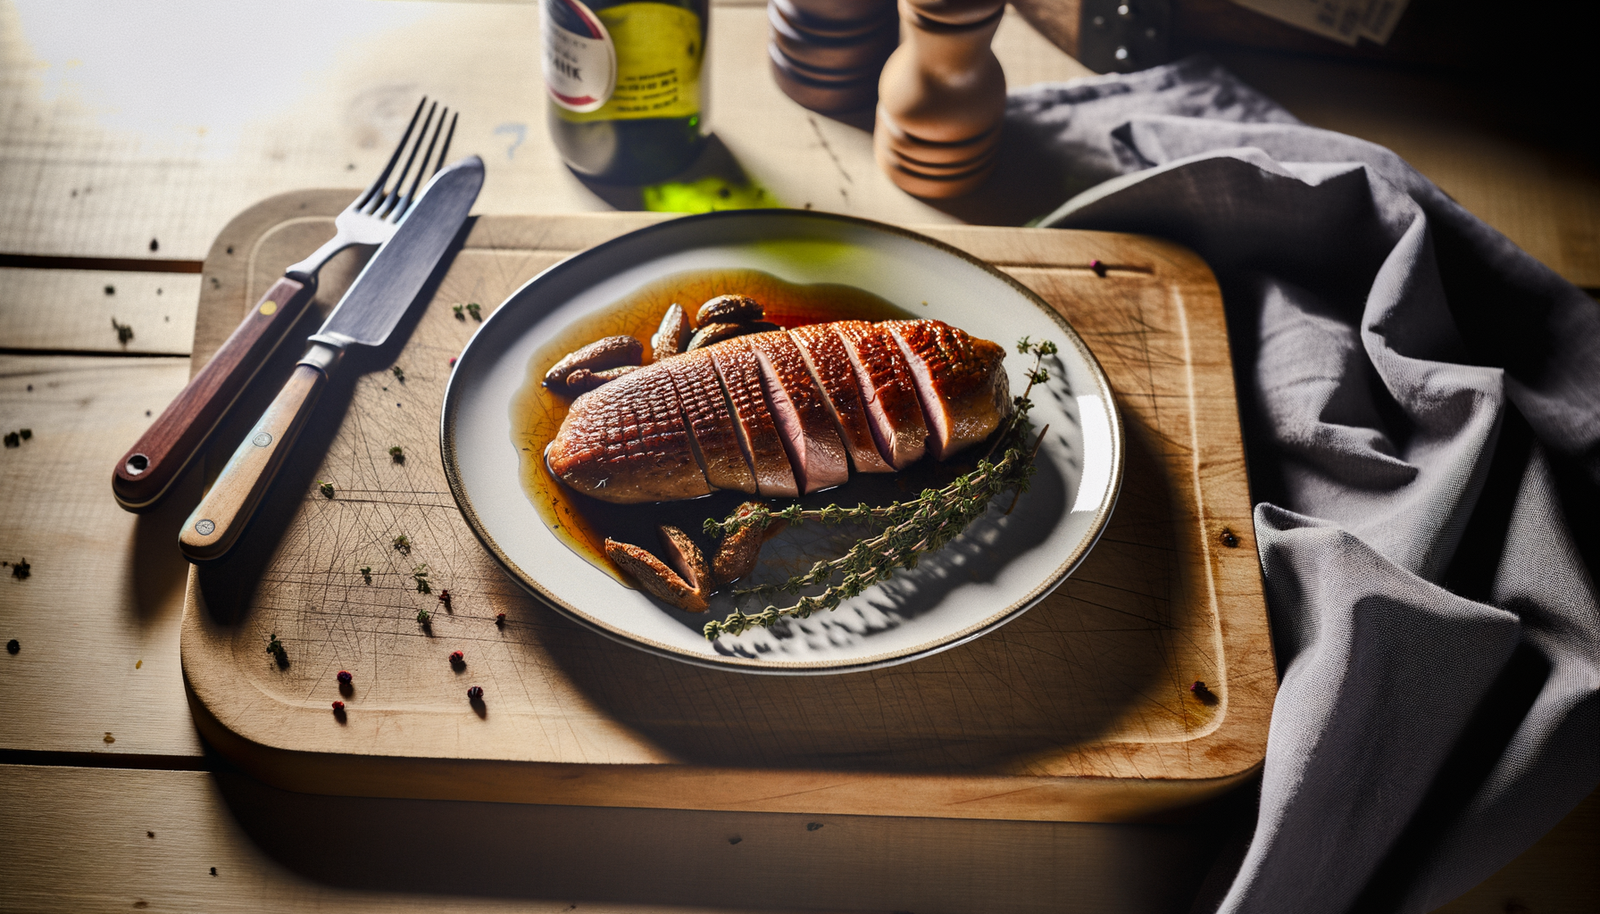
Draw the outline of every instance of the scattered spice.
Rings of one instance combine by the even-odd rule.
[[[217,868],[213,866],[214,867],[210,867],[210,875],[214,877],[217,876]]]
[[[475,321],[482,322],[482,317],[480,311],[480,305],[475,302],[465,304],[465,308]]]
[[[24,557],[12,565],[12,576],[19,580],[24,580],[31,576],[31,565]]]
[[[114,285],[107,284],[104,288],[104,295],[111,296],[115,294],[115,289]]]
[[[337,682],[342,686],[350,685],[353,680],[353,676],[349,671],[341,670],[336,675]]]
[[[371,566],[363,566],[358,570],[367,585],[371,585],[372,581]]]
[[[496,615],[496,625],[502,627],[506,624],[506,613],[501,612]]]
[[[149,250],[154,252],[159,250],[159,243],[157,239],[152,238],[149,244]]]
[[[405,374],[403,369],[400,366],[396,365],[391,368],[391,372],[400,383],[405,383]]]
[[[1224,528],[1221,533],[1220,538],[1223,545],[1228,548],[1237,548],[1240,543],[1239,537],[1230,528]]]
[[[131,341],[135,335],[133,330],[130,325],[121,324],[112,316],[111,321],[112,325],[117,335],[119,343],[125,345]],[[113,294],[114,288],[110,286],[106,286],[107,294]]]
[[[392,544],[394,549],[404,555],[409,556],[412,544],[407,535],[401,534],[393,538]]]
[[[391,457],[393,462],[397,464],[405,464],[405,456],[401,446],[396,445],[389,448],[388,452]]]
[[[20,642],[16,639],[12,639],[7,642],[6,648],[9,653],[14,655],[20,653]]]
[[[1099,277],[1105,277],[1107,274],[1107,268],[1105,264],[1098,259],[1092,259],[1089,265],[1091,270]]]
[[[742,842],[742,837],[738,835],[733,835],[728,838],[728,843],[731,845],[736,845]]]
[[[16,448],[20,446],[21,441],[20,434],[14,431],[7,433],[4,437],[4,446],[8,448]]]
[[[447,612],[453,612],[452,598],[449,589],[443,589],[438,596],[438,600],[444,607]]]
[[[272,655],[280,665],[285,665],[288,661],[286,650],[284,646],[275,633],[272,633],[265,651]]]
[[[1216,702],[1217,698],[1213,692],[1209,689],[1204,681],[1196,680],[1190,687],[1190,691],[1203,703],[1208,704],[1212,704]]]
[[[806,825],[807,831],[815,831],[821,829],[824,823],[812,822]]]
[[[22,428],[18,433],[21,439],[25,441],[31,439],[33,435],[31,428]]]
[[[320,491],[323,496],[328,499],[333,499],[335,492],[334,485],[330,482],[318,480],[317,484]]]
[[[416,621],[425,627],[431,625],[431,614],[425,607],[417,612]]]
[[[456,650],[449,655],[449,661],[453,667],[459,667],[464,665],[464,655],[462,651]]]
[[[342,713],[345,707],[343,700],[334,700],[331,705],[333,711],[337,714]]]
[[[482,701],[484,691],[481,686],[474,685],[467,690],[467,695],[470,701],[474,703]]]
[[[423,594],[427,594],[431,593],[431,586],[428,580],[429,570],[427,564],[423,563],[415,566],[412,575],[416,584],[416,592]]]
[[[155,833],[152,831],[147,831],[147,837],[152,839],[155,837]]]
[[[103,742],[108,745],[115,743],[115,738],[110,731],[105,731],[103,738]]]

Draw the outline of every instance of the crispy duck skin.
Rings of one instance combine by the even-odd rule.
[[[973,337],[940,321],[909,320],[885,322],[884,326],[895,336],[915,378],[928,432],[927,449],[936,461],[992,435],[1010,405],[1009,379],[1001,367],[1006,352],[995,343]]]
[[[659,369],[669,375],[680,399],[699,463],[712,488],[756,494],[756,480],[740,442],[739,435],[711,357],[702,349],[663,360]]]
[[[728,340],[644,366],[577,398],[545,455],[549,470],[574,490],[612,503],[635,503],[693,498],[720,489],[789,497],[843,482],[852,463],[858,472],[901,469],[928,451],[940,460],[991,435],[1011,409],[1002,348],[938,321],[869,323],[849,321],[753,334]]]
[[[551,473],[575,490],[615,503],[639,503],[684,499],[709,494],[711,489],[695,458],[674,384],[666,383],[654,366],[633,372],[578,397],[545,454]]]
[[[842,341],[829,324],[814,324],[791,329],[790,334],[797,343],[813,376],[822,390],[831,415],[840,431],[855,471],[876,473],[895,471],[879,454],[871,429],[866,407],[854,369]]]
[[[849,464],[846,452],[822,394],[815,383],[797,344],[785,331],[756,334],[745,338],[759,363],[766,400],[785,443],[799,489],[806,494],[842,484],[848,480]]]
[[[926,449],[927,429],[911,369],[891,332],[884,325],[860,321],[841,321],[830,325],[844,342],[856,372],[879,451],[894,470],[901,470],[922,457]]]
[[[799,491],[784,443],[766,403],[757,360],[747,341],[740,338],[705,348],[721,379],[736,421],[735,425],[754,473],[758,492],[764,496],[796,496]]]

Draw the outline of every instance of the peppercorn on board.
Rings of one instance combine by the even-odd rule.
[[[1097,547],[1055,593],[1012,623],[972,643],[897,667],[831,677],[750,677],[673,662],[605,640],[539,603],[503,573],[466,527],[449,494],[438,451],[439,412],[451,362],[477,326],[470,302],[486,313],[527,279],[565,256],[661,218],[640,213],[480,218],[398,342],[327,394],[256,521],[226,563],[191,569],[181,641],[185,679],[200,731],[220,750],[264,781],[305,792],[613,806],[1070,821],[1119,821],[1207,798],[1243,780],[1262,762],[1275,682],[1220,295],[1208,268],[1188,250],[1155,239],[1103,233],[953,226],[917,229],[1000,266],[1058,308],[1087,341],[1114,385],[1126,431],[1126,467],[1119,505]],[[283,194],[243,212],[219,236],[205,265],[193,363],[199,367],[278,273],[328,236],[348,191]],[[336,300],[360,264],[351,254],[325,268],[316,308]],[[242,403],[210,458],[213,473],[257,413]],[[300,352],[292,346],[262,371],[286,373]]]

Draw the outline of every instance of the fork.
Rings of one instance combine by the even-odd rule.
[[[381,245],[390,239],[415,200],[417,189],[445,162],[458,118],[423,97],[400,140],[378,177],[335,217],[336,235],[306,258],[287,268],[209,361],[114,467],[113,491],[119,505],[132,512],[145,512],[159,503],[207,441],[222,418],[291,327],[296,324],[315,292],[318,272],[336,253],[355,245]],[[385,189],[398,161],[409,145],[410,152],[391,189]],[[408,188],[406,182],[426,138],[426,150]],[[413,144],[410,140],[425,107],[427,114]],[[442,135],[437,157],[433,156]]]

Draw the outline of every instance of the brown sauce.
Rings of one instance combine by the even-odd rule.
[[[737,492],[720,492],[698,499],[640,505],[621,505],[604,502],[568,489],[549,472],[543,455],[566,415],[571,399],[548,390],[542,383],[545,373],[567,353],[603,337],[629,334],[645,344],[648,361],[649,341],[669,306],[676,301],[693,317],[700,304],[716,295],[736,293],[750,296],[764,305],[766,320],[786,328],[846,319],[880,321],[918,316],[862,289],[836,284],[796,285],[756,270],[699,270],[673,274],[650,283],[634,293],[574,323],[531,357],[524,384],[512,401],[513,441],[520,451],[522,487],[541,518],[564,544],[626,585],[633,586],[604,555],[603,542],[608,537],[660,553],[658,526],[675,525],[692,535],[710,555],[715,543],[701,532],[706,518],[727,516],[742,500],[756,497]],[[854,474],[846,484],[799,499],[807,505],[886,503],[948,480],[966,469],[958,464],[935,465],[925,460],[898,474]],[[779,498],[778,507],[790,502]]]

